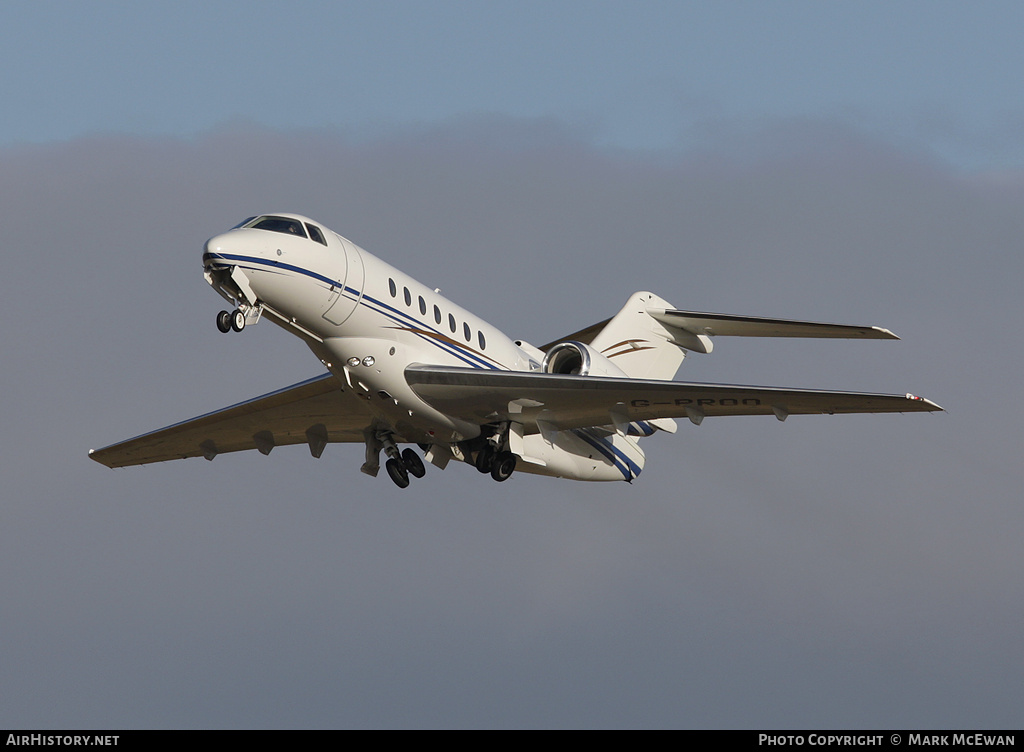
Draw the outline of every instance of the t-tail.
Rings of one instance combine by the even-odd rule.
[[[679,331],[674,331],[650,314],[651,310],[662,311],[673,308],[668,302],[650,292],[635,292],[623,307],[590,342],[593,349],[601,353],[631,378],[669,380],[674,377],[683,361],[688,338]]]

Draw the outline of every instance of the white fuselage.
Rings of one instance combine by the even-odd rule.
[[[543,354],[526,343],[517,343],[496,328],[344,238],[303,216],[277,215],[302,222],[314,237],[319,229],[326,244],[282,232],[242,227],[209,239],[203,255],[208,280],[226,299],[238,301],[252,320],[262,314],[303,339],[324,365],[349,388],[365,399],[377,418],[375,428],[387,427],[402,441],[441,446],[463,460],[457,444],[481,435],[482,426],[451,418],[422,401],[407,384],[404,370],[412,364],[436,364],[481,369],[529,371],[539,369]],[[527,472],[585,480],[631,480],[642,470],[644,455],[635,441],[609,430],[564,431],[546,439],[536,432],[523,437],[524,456],[517,469]]]

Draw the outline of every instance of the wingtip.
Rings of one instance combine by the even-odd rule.
[[[878,338],[887,339],[898,340],[902,339],[890,330],[882,327],[875,326],[870,328],[877,333]]]
[[[90,449],[88,452],[88,458],[100,464],[110,468],[110,465],[106,462],[97,454],[98,450]]]
[[[931,411],[940,411],[945,412],[944,408],[933,401],[910,393],[906,393],[906,399],[922,403],[925,407],[923,409]]]

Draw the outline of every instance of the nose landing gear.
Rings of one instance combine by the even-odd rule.
[[[226,333],[231,330],[232,318],[231,314],[227,311],[222,310],[217,315],[217,327],[222,333]]]
[[[217,327],[221,332],[226,333],[230,331],[241,332],[248,323],[254,323],[259,320],[260,314],[263,311],[261,306],[252,307],[244,305],[231,312],[222,310],[217,314],[216,321]]]

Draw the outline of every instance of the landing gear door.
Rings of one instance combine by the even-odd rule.
[[[358,247],[339,236],[335,236],[346,260],[345,274],[332,289],[327,306],[323,314],[323,318],[334,325],[339,326],[344,323],[355,310],[363,296],[364,270],[363,263]]]

